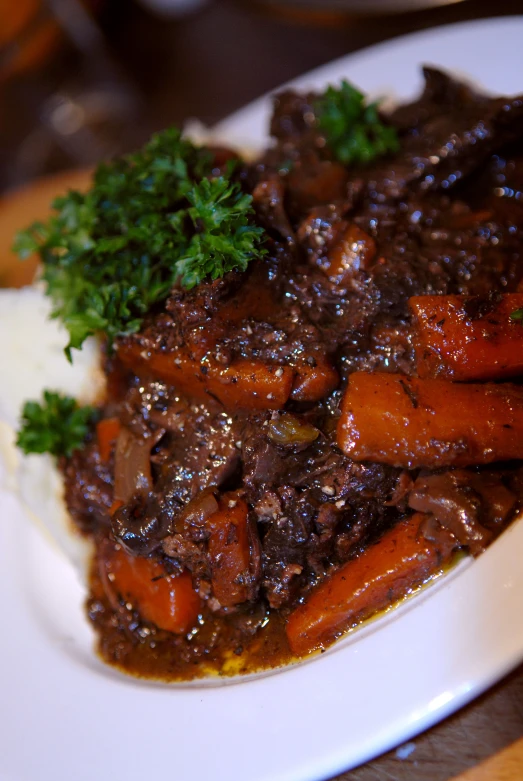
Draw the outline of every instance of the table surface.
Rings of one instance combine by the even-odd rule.
[[[292,21],[280,15],[261,13],[251,0],[211,3],[198,12],[176,21],[159,20],[124,0],[113,0],[104,21],[111,50],[143,98],[144,121],[122,136],[122,149],[156,129],[194,116],[211,124],[263,93],[304,72],[342,55],[414,30],[469,19],[522,12],[521,0],[499,0],[495,3],[471,0],[431,11],[393,17],[368,19],[338,18],[329,25]],[[337,777],[337,781],[446,781],[481,762],[523,736],[523,665],[503,681],[467,707],[409,743],[363,766]],[[20,130],[2,102],[13,97],[0,95],[0,140],[7,158],[9,142],[16,143]],[[523,769],[515,775],[496,775],[489,771],[480,777],[518,781],[523,777]],[[13,182],[4,175],[0,166],[0,191]]]

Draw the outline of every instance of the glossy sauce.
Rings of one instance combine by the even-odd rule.
[[[227,616],[215,616],[208,611],[201,614],[196,628],[185,636],[176,635],[159,629],[141,618],[130,603],[121,603],[116,610],[110,603],[101,582],[97,566],[93,562],[90,575],[90,594],[87,604],[87,613],[97,632],[97,650],[104,662],[136,677],[159,680],[166,682],[186,681],[198,678],[247,674],[285,665],[297,660],[290,649],[285,632],[285,620],[282,615],[269,609],[255,616],[244,613]],[[245,626],[250,622],[260,628],[252,637],[240,629],[240,622]]]

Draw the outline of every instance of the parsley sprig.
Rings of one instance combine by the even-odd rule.
[[[64,455],[69,457],[75,449],[82,447],[89,430],[90,423],[96,418],[97,412],[95,408],[88,406],[80,407],[74,399],[46,389],[43,394],[43,403],[32,401],[27,401],[23,407],[21,425],[16,444],[27,454],[48,452],[57,457]]]
[[[172,286],[179,280],[186,289],[198,284],[206,277],[215,278],[234,268],[244,269],[251,259],[264,253],[261,247],[263,230],[251,224],[252,201],[228,175],[207,179],[212,173],[212,158],[209,152],[182,138],[179,129],[170,129],[157,135],[139,152],[99,166],[95,174],[92,188],[85,194],[73,191],[53,202],[54,213],[46,223],[36,222],[16,237],[14,249],[24,258],[37,250],[43,260],[43,277],[53,304],[52,315],[63,321],[69,333],[66,355],[71,361],[71,348],[80,348],[87,336],[104,331],[111,345],[116,336],[137,332],[150,308],[167,297]]]
[[[335,157],[344,164],[354,163],[367,164],[379,156],[398,151],[399,143],[395,128],[383,124],[379,115],[377,102],[367,104],[365,96],[344,79],[338,89],[330,85],[316,102],[315,107],[318,125]]]
[[[219,278],[234,269],[245,270],[249,261],[253,258],[263,230],[248,222],[245,215],[251,213],[251,195],[242,194],[237,185],[233,185],[226,179],[221,177],[213,180],[204,179],[187,193],[187,199],[191,204],[186,213],[194,230],[192,237],[179,260],[177,266],[181,283],[187,290],[197,285],[204,277]],[[257,255],[263,254],[263,250],[258,250]],[[181,218],[177,215],[177,222]]]

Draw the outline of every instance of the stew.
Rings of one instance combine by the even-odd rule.
[[[175,283],[163,302],[152,304],[139,328],[118,336],[104,358],[110,394],[84,447],[61,459],[68,507],[78,527],[96,543],[87,607],[104,659],[129,673],[172,680],[249,671],[284,663],[326,646],[351,627],[407,595],[441,572],[459,554],[479,555],[517,514],[523,498],[523,322],[518,314],[523,304],[523,98],[489,98],[436,70],[424,68],[425,88],[419,99],[379,118],[389,135],[373,130],[378,156],[340,162],[316,117],[321,96],[286,91],[276,96],[270,128],[274,144],[253,163],[236,161],[235,180],[252,199],[255,225],[263,229],[264,252],[246,267],[187,288]],[[215,148],[215,167],[222,169],[235,155]]]

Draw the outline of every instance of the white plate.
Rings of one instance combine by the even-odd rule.
[[[523,659],[523,624],[520,620],[523,595],[523,522],[515,523],[481,558],[468,566],[464,566],[396,612],[344,640],[327,653],[301,665],[258,678],[222,685],[162,686],[129,679],[102,665],[92,653],[92,634],[82,614],[83,593],[70,566],[32,527],[12,497],[0,494],[0,592],[2,596],[0,659],[0,781],[138,781],[159,777],[184,781],[318,781],[362,762],[422,731],[475,696]],[[441,28],[402,38],[331,64],[297,81],[300,87],[319,86],[344,76],[371,92],[410,98],[420,87],[419,63],[429,62],[469,75],[492,91],[523,92],[523,16]],[[238,113],[219,127],[232,139],[261,143],[269,108],[265,99]]]

